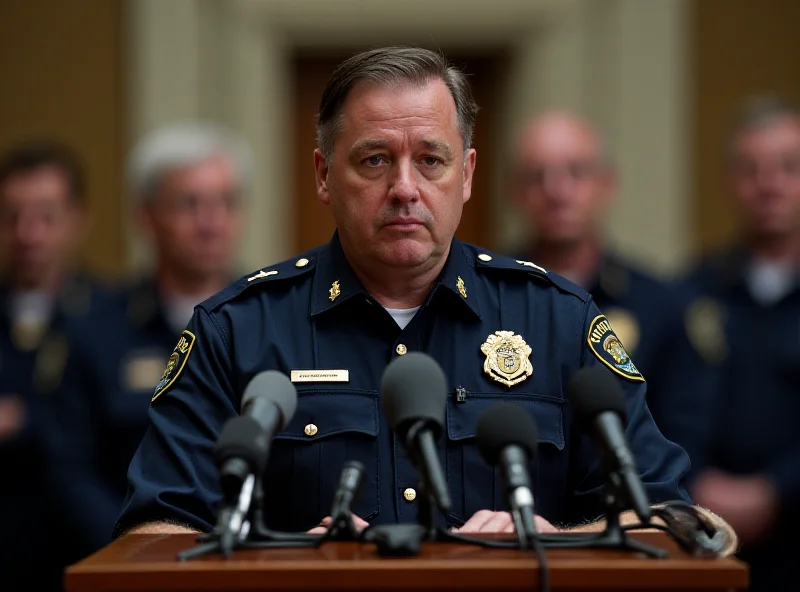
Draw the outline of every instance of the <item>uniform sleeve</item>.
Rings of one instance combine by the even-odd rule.
[[[584,326],[581,362],[582,367],[602,365],[618,379],[627,399],[628,415],[625,433],[642,482],[651,504],[678,499],[690,501],[682,480],[690,465],[688,455],[681,447],[665,438],[658,429],[646,404],[646,383],[633,362],[627,354],[605,318],[594,303],[590,301],[586,308],[587,313]],[[604,512],[601,502],[601,493],[606,480],[599,447],[587,434],[577,432],[577,425],[574,432],[571,465],[572,500],[569,515],[575,523],[598,517]]]
[[[97,453],[103,447],[97,435],[101,433],[99,410],[102,405],[99,394],[99,382],[96,378],[88,344],[83,343],[77,333],[71,339],[72,345],[60,386],[48,401],[48,414],[51,424],[46,435],[50,488],[58,493],[56,510],[69,529],[76,548],[71,550],[83,557],[104,546],[110,541],[114,524],[119,511],[119,498],[98,467]]]
[[[138,524],[153,521],[170,521],[206,531],[213,529],[217,504],[221,498],[218,473],[213,456],[213,449],[223,424],[237,413],[236,397],[227,335],[218,321],[201,308],[197,308],[188,326],[170,357],[165,374],[155,391],[149,412],[148,429],[129,467],[127,495],[115,531],[116,535]]]

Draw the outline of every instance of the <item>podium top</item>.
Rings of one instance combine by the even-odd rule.
[[[65,577],[67,592],[129,592],[137,590],[192,591],[285,590],[533,590],[538,584],[538,562],[535,555],[509,549],[490,549],[450,543],[424,543],[421,555],[408,558],[378,557],[374,544],[327,542],[319,548],[240,550],[227,560],[216,554],[180,563],[176,558],[178,552],[195,546],[195,536],[191,534],[154,535],[134,534],[119,539],[90,557],[69,568]],[[736,559],[695,559],[683,551],[663,532],[630,533],[632,537],[669,551],[667,559],[653,559],[628,552],[588,549],[554,549],[547,552],[552,590],[721,590],[744,589],[748,586],[748,567]]]

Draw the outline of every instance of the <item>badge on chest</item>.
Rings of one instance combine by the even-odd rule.
[[[491,336],[490,334],[480,348],[486,357],[484,363],[484,372],[494,380],[509,387],[509,388],[527,379],[534,372],[529,357],[532,351],[530,347],[521,336],[511,331],[495,331]]]

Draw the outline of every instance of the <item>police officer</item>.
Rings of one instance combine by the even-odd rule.
[[[747,101],[735,122],[727,154],[730,185],[742,224],[742,234],[736,243],[708,256],[688,274],[683,287],[689,302],[686,312],[686,327],[695,347],[721,375],[721,387],[715,391],[715,407],[704,418],[708,428],[696,434],[700,442],[692,447],[704,450],[703,456],[695,459],[698,475],[691,481],[691,491],[696,501],[721,515],[735,528],[743,543],[741,557],[751,563],[752,590],[784,590],[797,547],[794,537],[800,523],[800,431],[796,428],[800,410],[800,284],[798,280],[798,258],[800,242],[800,109],[782,99],[762,97]]]
[[[713,379],[698,356],[688,346],[677,295],[671,284],[641,269],[611,245],[601,228],[617,186],[616,172],[598,133],[589,123],[574,113],[551,111],[539,115],[522,127],[516,140],[513,180],[513,201],[530,223],[530,239],[517,253],[519,259],[530,259],[584,287],[606,316],[647,381],[647,401],[657,424],[665,435],[683,446],[691,444],[693,431],[703,427],[686,421],[685,407],[697,405],[696,393],[705,391]]]
[[[643,378],[622,348],[617,360],[609,351],[618,340],[587,292],[527,261],[516,261],[454,239],[464,204],[469,198],[477,154],[470,144],[477,109],[464,75],[436,53],[417,48],[382,48],[355,55],[338,66],[324,91],[318,116],[318,149],[314,152],[318,198],[331,209],[338,230],[328,244],[246,276],[199,306],[172,355],[174,360],[152,397],[150,427],[129,468],[129,489],[117,531],[166,532],[190,529],[208,531],[214,524],[220,489],[212,451],[223,423],[238,413],[243,389],[256,373],[273,368],[295,377],[299,401],[293,421],[275,438],[264,483],[268,526],[296,532],[314,527],[327,515],[343,461],[358,460],[367,467],[356,511],[360,525],[416,521],[417,473],[381,414],[378,389],[386,363],[411,351],[424,351],[441,363],[450,384],[443,460],[454,504],[447,523],[466,531],[510,531],[513,526],[505,507],[501,475],[482,460],[475,443],[476,420],[483,410],[501,400],[519,404],[535,417],[541,430],[535,487],[542,531],[596,517],[602,512],[598,492],[605,481],[595,447],[576,428],[564,395],[564,380],[582,366],[601,365],[617,378],[629,401],[628,433],[646,489],[653,501],[685,497],[680,481],[689,464],[684,450],[661,437],[645,407]],[[302,380],[306,369],[323,370],[325,377]],[[507,354],[515,364],[498,363]]]
[[[77,269],[75,258],[86,221],[84,172],[77,156],[67,147],[48,141],[37,141],[18,145],[0,159],[0,236],[4,266],[0,287],[0,471],[3,475],[0,502],[5,518],[0,535],[0,571],[8,585],[42,586],[59,589],[60,577],[52,561],[53,550],[48,547],[55,525],[48,511],[45,458],[41,436],[45,432],[41,405],[58,384],[67,354],[68,344],[60,335],[65,325],[97,310],[108,297],[108,289]]]
[[[207,124],[180,124],[160,128],[143,138],[131,154],[128,171],[131,192],[142,227],[153,248],[154,268],[152,274],[137,280],[118,294],[112,306],[104,315],[94,315],[69,334],[72,345],[63,380],[51,402],[60,427],[52,442],[53,463],[63,517],[72,524],[74,561],[108,543],[126,490],[126,470],[147,426],[147,412],[154,385],[158,383],[172,347],[191,316],[194,305],[229,284],[233,277],[233,256],[240,225],[242,195],[248,184],[251,167],[249,148],[230,131]]]

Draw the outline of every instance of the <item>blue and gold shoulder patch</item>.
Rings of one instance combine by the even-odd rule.
[[[151,400],[151,404],[166,390],[172,385],[181,373],[192,350],[195,340],[195,335],[188,330],[184,330],[176,346],[168,359],[167,365],[160,381],[156,387]]]
[[[603,315],[598,315],[592,321],[589,326],[587,340],[590,350],[598,359],[616,373],[632,381],[645,381],[643,377],[634,364],[621,341],[614,332],[607,318]]]

